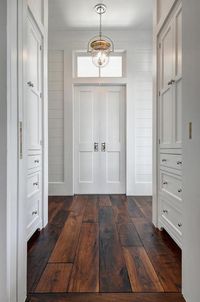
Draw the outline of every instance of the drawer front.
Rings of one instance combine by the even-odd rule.
[[[36,173],[31,174],[28,176],[27,185],[27,190],[28,198],[30,198],[36,194],[38,194],[40,191],[41,184],[40,181],[41,181],[40,172],[36,172]]]
[[[28,216],[27,214],[28,219],[27,224],[29,229],[33,223],[37,220],[39,219],[40,215],[40,210],[41,198],[40,196],[37,198],[35,198],[28,201]]]
[[[161,198],[160,204],[161,202],[160,210],[160,214],[163,220],[167,223],[181,235],[182,233],[182,214],[174,208],[167,202],[162,199]]]
[[[182,157],[181,155],[169,154],[165,154],[161,153],[160,156],[160,165],[164,167],[171,168],[179,170],[183,169],[182,168]]]
[[[33,169],[40,169],[41,165],[41,155],[29,155],[28,158],[28,170],[29,174]]]
[[[180,201],[182,200],[182,180],[178,176],[161,171],[160,174],[160,188],[161,192]]]

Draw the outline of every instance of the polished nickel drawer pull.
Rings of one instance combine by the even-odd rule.
[[[102,152],[106,152],[106,143],[102,143],[101,146],[101,150]]]
[[[167,162],[167,159],[162,159],[162,162]]]
[[[39,160],[35,160],[34,163],[39,163]]]
[[[37,210],[36,210],[32,212],[32,215],[37,215],[38,211],[37,213]]]
[[[98,152],[99,150],[98,145],[99,144],[95,142],[94,145],[94,152]]]
[[[177,165],[182,165],[182,161],[177,161]]]
[[[178,223],[178,227],[181,228],[182,227],[182,223]]]
[[[33,183],[33,186],[38,186],[39,184],[40,183],[37,182]]]
[[[178,193],[182,193],[182,189],[178,189]]]
[[[163,210],[164,215],[165,214],[168,214],[168,210]]]
[[[163,185],[167,185],[168,183],[169,182],[165,181],[164,180]]]

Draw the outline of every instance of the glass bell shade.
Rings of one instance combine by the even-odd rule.
[[[101,50],[95,51],[93,49],[92,54],[92,60],[94,65],[99,68],[100,67],[102,68],[106,66],[109,62],[109,52],[104,50]]]

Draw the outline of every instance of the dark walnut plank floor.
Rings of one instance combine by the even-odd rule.
[[[151,197],[127,197],[123,195],[98,196],[53,197],[49,198],[49,225],[40,233],[35,234],[28,244],[28,301],[33,302],[91,302],[112,302],[116,301],[125,302],[184,302],[181,293],[181,251],[167,234],[154,228],[151,222]]]

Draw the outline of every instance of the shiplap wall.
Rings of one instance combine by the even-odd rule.
[[[152,31],[112,31],[105,33],[114,40],[115,45],[115,49],[126,50],[126,69],[127,77],[124,81],[127,83],[126,90],[127,131],[126,142],[126,159],[127,163],[126,180],[126,191],[128,195],[152,195],[152,184],[151,180],[152,176],[151,170],[152,160],[152,94]],[[64,98],[65,106],[65,121],[64,125],[65,135],[64,137],[65,151],[64,176],[65,180],[63,184],[50,183],[49,190],[50,195],[73,195],[73,99],[73,85],[77,83],[73,76],[73,52],[76,50],[84,50],[87,46],[87,42],[95,32],[89,31],[71,31],[60,30],[56,31],[50,31],[49,36],[49,49],[54,50],[64,50],[64,78],[65,94]],[[99,79],[92,82],[99,85]]]
[[[135,106],[135,168],[135,179],[136,183],[152,183],[152,55],[150,51],[144,50],[135,54],[135,69],[136,75],[135,79],[134,84],[137,88],[134,92]]]
[[[50,50],[49,53],[49,182],[55,183],[64,182],[64,51],[58,51]]]

